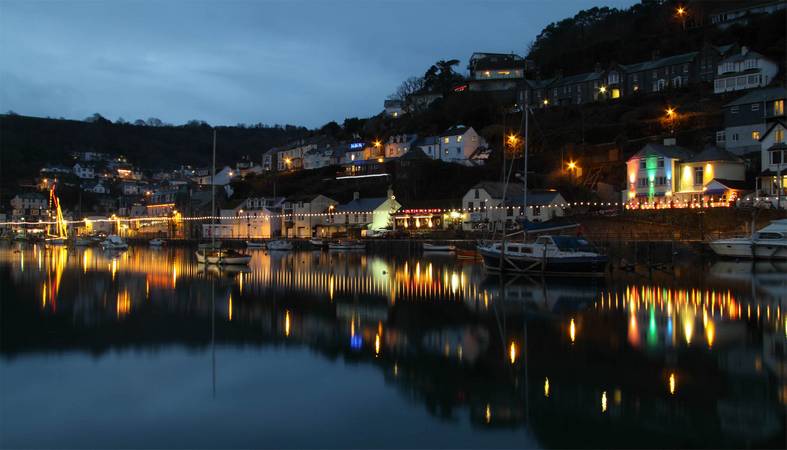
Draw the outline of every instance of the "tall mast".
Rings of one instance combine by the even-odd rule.
[[[216,233],[215,224],[215,181],[216,155],[216,131],[214,127],[213,132],[212,161],[211,180],[212,205],[211,212],[211,218],[212,230],[211,234],[212,240],[212,247],[215,247],[215,231]]]
[[[523,219],[527,220],[527,192],[528,186],[527,182],[528,172],[528,158],[529,136],[529,107],[524,104],[524,124],[525,122],[524,131],[524,152],[523,156],[524,160],[523,187]],[[523,234],[526,235],[526,230]]]

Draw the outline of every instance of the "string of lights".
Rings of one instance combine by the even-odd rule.
[[[178,221],[196,221],[219,220],[225,221],[242,220],[266,220],[297,217],[339,217],[347,215],[358,215],[391,214],[387,211],[339,211],[335,212],[310,213],[246,214],[239,214],[231,216],[182,216],[176,212],[171,216],[158,216],[126,217],[112,216],[107,218],[63,220],[64,224],[98,223],[119,222],[123,223],[157,221],[164,222],[173,220]],[[707,208],[730,207],[731,203],[722,201],[716,202],[678,202],[674,201],[669,203],[644,202],[640,203],[632,202],[628,203],[616,202],[586,202],[571,202],[542,205],[528,205],[528,209],[539,208],[558,208],[565,209],[573,207],[601,207],[635,209]],[[478,213],[509,210],[510,206],[481,206],[470,208],[437,208],[407,209],[394,213],[421,214]],[[53,220],[26,221],[21,220],[0,222],[0,226],[43,225],[51,225],[59,223]],[[517,205],[514,209],[521,209]],[[769,201],[766,196],[764,200]]]

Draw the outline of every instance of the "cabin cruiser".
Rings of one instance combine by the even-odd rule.
[[[100,243],[101,247],[106,250],[124,250],[128,249],[128,244],[121,238],[117,235],[108,235],[105,240]]]
[[[292,242],[285,240],[272,240],[267,243],[267,249],[270,251],[289,251],[293,249],[293,245]]]
[[[742,237],[712,241],[709,245],[712,250],[719,256],[726,257],[755,259],[787,259],[787,219],[774,220],[767,226],[761,229],[749,237]]]
[[[503,254],[503,271],[522,273],[566,274],[590,274],[601,275],[607,268],[608,257],[599,253],[584,238],[564,236],[547,236],[539,236],[533,243],[511,241],[505,243],[505,250]],[[502,245],[499,241],[490,244],[478,245],[478,251],[482,258],[486,271],[501,272],[501,253]]]
[[[329,243],[328,246],[329,250],[365,250],[365,243],[358,241],[346,240],[344,241],[340,241],[333,243]]]
[[[202,249],[196,251],[197,262],[203,264],[234,265],[247,265],[252,257],[231,249],[207,250]]]

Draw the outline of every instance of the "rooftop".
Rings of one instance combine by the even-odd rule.
[[[779,86],[764,88],[755,90],[744,95],[731,102],[724,105],[724,107],[728,107],[755,103],[759,103],[787,98],[787,90],[786,88]]]

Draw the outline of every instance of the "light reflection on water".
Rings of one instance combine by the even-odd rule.
[[[488,279],[480,266],[446,257],[395,257],[357,253],[299,252],[272,254],[255,250],[250,267],[225,270],[197,265],[190,250],[134,248],[116,255],[93,249],[46,248],[35,246],[17,251],[15,247],[0,247],[0,274],[7,321],[1,367],[24,380],[25,361],[43,354],[67,352],[66,360],[86,351],[107,362],[109,349],[150,348],[161,365],[181,346],[226,354],[241,348],[256,348],[268,365],[293,375],[287,386],[243,385],[261,396],[285,387],[295,399],[303,389],[295,380],[314,383],[319,374],[310,372],[337,357],[351,364],[335,375],[345,382],[367,383],[381,372],[386,382],[368,393],[385,397],[384,416],[364,415],[357,418],[370,429],[387,419],[392,427],[410,428],[417,412],[428,412],[424,420],[441,430],[429,440],[410,440],[403,434],[384,437],[379,430],[358,441],[349,438],[355,427],[342,423],[298,443],[302,446],[346,445],[385,446],[456,446],[471,442],[478,446],[542,446],[546,447],[688,445],[707,446],[776,445],[783,441],[787,386],[783,356],[787,322],[781,314],[787,287],[783,266],[719,263],[704,271],[688,270],[678,277],[621,275],[605,280]],[[331,386],[310,389],[316,397],[297,401],[303,407],[329,415],[349,405],[363,410],[362,404],[319,401]],[[12,445],[34,426],[0,400],[3,416],[14,415],[17,427],[5,429]],[[218,396],[240,387],[222,379],[222,372],[244,371],[243,366],[222,368],[221,355],[217,364]],[[224,423],[219,446],[269,446],[264,442],[235,440]],[[89,446],[114,445],[109,441],[78,440],[78,431],[61,431],[61,438]],[[269,347],[300,357],[298,367],[278,367],[285,358],[268,352]],[[153,432],[146,441],[144,423],[140,422],[136,445],[162,446]],[[175,406],[170,420],[174,427],[188,422],[190,412]],[[193,430],[185,445],[203,446],[199,430]],[[566,422],[586,431],[577,434],[559,432]],[[320,428],[314,419],[301,419],[301,429]],[[223,405],[236,413],[249,413],[238,402]],[[52,360],[46,369],[55,371],[62,360]],[[61,401],[75,401],[61,390]],[[303,346],[316,353],[298,354]],[[98,403],[96,413],[111,406]],[[148,389],[166,398],[154,385]],[[263,417],[288,413],[264,412]],[[4,395],[12,387],[3,383]]]

